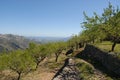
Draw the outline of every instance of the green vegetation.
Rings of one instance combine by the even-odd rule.
[[[8,69],[12,70],[18,74],[17,80],[20,80],[23,73],[29,73],[29,72],[34,70],[38,68],[39,64],[46,58],[48,57],[48,58],[53,54],[57,55],[56,56],[55,62],[56,61],[57,63],[58,59],[58,58],[64,49],[66,49],[66,43],[64,42],[57,42],[53,43],[48,43],[39,45],[34,43],[30,43],[29,46],[30,47],[25,50],[18,50],[4,53],[0,55],[0,70]]]
[[[18,75],[18,76],[17,80],[20,80],[22,73],[27,73],[33,69],[34,69],[35,65],[34,61],[33,63],[33,58],[25,51],[20,50],[16,50],[16,51],[11,52],[8,54],[2,54],[0,57],[0,69],[2,70],[6,69],[10,69],[17,73]]]
[[[111,3],[110,2],[108,7],[104,9],[103,13],[100,15],[96,15],[98,14],[94,12],[94,15],[91,17],[87,16],[85,12],[84,13],[85,18],[85,22],[83,22],[82,26],[84,29],[84,31],[79,35],[81,36],[86,40],[83,42],[91,42],[95,43],[93,42],[98,41],[102,42],[104,40],[108,40],[113,42],[111,49],[111,51],[114,51],[114,49],[117,43],[120,42],[120,32],[119,34],[120,28],[120,22],[119,24],[120,18],[120,11],[118,7],[116,8],[113,7]]]
[[[40,46],[34,43],[30,43],[29,46],[29,48],[27,50],[34,60],[34,61],[36,64],[36,70],[40,62],[44,60],[48,55],[49,54],[48,49],[50,48],[46,48],[48,47],[44,45],[40,45]]]
[[[3,69],[7,69],[8,59],[8,55],[6,54],[1,54],[0,57],[0,71],[5,70]]]
[[[58,43],[53,43],[52,49],[53,48],[56,59],[55,60],[57,63],[58,59],[58,58],[62,52],[62,51],[66,49],[67,45],[65,42],[56,42]]]
[[[27,73],[32,70],[35,69],[35,65],[36,65],[33,60],[33,59],[29,54],[27,51],[24,51],[19,50],[9,53],[9,56],[8,61],[9,59],[7,66],[8,64],[8,68],[14,71],[18,74],[18,76],[17,80],[20,80],[22,73]]]
[[[112,42],[108,41],[104,41],[101,43],[95,43],[94,45],[100,49],[106,52],[109,52],[112,46]],[[114,54],[112,54],[120,58],[120,44],[116,44],[116,46],[114,50]]]
[[[76,59],[75,62],[76,62],[76,66],[77,66],[80,72],[80,75],[79,76],[84,80],[113,80],[113,79],[106,75],[95,69],[94,66],[93,66],[89,63],[88,63],[85,61],[81,59]]]
[[[81,77],[85,80],[87,80],[91,77],[89,76],[93,76],[94,72],[94,67],[93,66],[89,64],[84,62],[85,61],[80,60],[76,60],[76,64],[81,74],[80,73],[80,77]]]

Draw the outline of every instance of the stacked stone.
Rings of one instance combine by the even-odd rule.
[[[68,60],[67,58],[63,67],[62,67],[54,77],[53,80],[81,80],[79,74],[80,74],[75,65],[75,63],[74,59],[68,58]]]

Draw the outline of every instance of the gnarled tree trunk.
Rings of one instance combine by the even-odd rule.
[[[114,42],[112,45],[111,51],[114,51],[115,45],[116,47],[117,42]]]
[[[17,80],[20,80],[21,78],[21,76],[22,72],[16,72],[18,73],[18,77]]]

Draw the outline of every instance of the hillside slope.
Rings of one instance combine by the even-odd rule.
[[[15,35],[9,34],[0,34],[0,52],[5,51],[3,50],[9,51],[19,49],[23,49],[27,48],[30,42],[32,42],[32,40],[30,40],[22,36]]]

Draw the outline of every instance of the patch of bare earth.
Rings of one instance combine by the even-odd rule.
[[[40,65],[37,69],[36,71],[31,72],[24,76],[23,76],[22,80],[52,80],[53,76],[54,78],[55,73],[48,68],[43,65]],[[40,64],[43,64],[47,61],[44,61]]]
[[[55,74],[56,73],[46,72],[38,73],[34,72],[36,73],[29,74],[24,77],[23,80],[51,80]]]

